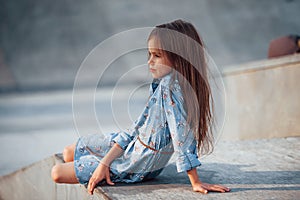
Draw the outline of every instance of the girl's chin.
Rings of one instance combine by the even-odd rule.
[[[151,73],[151,74],[154,79],[158,79],[162,78],[170,73],[160,74],[159,75],[157,74]]]
[[[155,75],[152,74],[152,76],[154,79],[158,79],[162,77]]]

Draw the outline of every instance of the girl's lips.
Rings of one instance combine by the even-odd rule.
[[[151,72],[155,72],[156,70],[157,69],[150,68],[149,71]]]

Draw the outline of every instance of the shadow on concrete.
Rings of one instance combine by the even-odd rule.
[[[253,164],[249,165],[228,164],[218,163],[207,163],[202,165],[204,166],[200,167],[198,171],[203,180],[209,182],[211,181],[216,182],[223,184],[300,184],[300,171],[297,170],[293,171],[264,171],[246,170],[250,167],[256,167]]]
[[[300,171],[245,171],[244,168],[255,166],[253,165],[242,165],[218,163],[206,163],[197,169],[202,181],[213,184],[231,185],[231,192],[252,191],[257,191],[272,190],[281,191],[300,190],[300,186],[290,186],[300,184]],[[151,192],[158,189],[166,189],[191,190],[190,183],[186,173],[177,173],[175,164],[169,164],[164,170],[161,175],[151,180],[145,181],[141,183],[128,184],[126,183],[116,183],[116,186],[121,190],[131,190],[131,192],[138,193],[141,189],[144,192]],[[108,191],[114,190],[114,186],[102,185],[101,186],[104,190],[108,189]]]
[[[257,190],[264,191],[289,191],[300,190],[300,187],[293,187],[287,186],[283,186],[281,187],[252,187],[236,188],[231,188],[231,192],[235,192],[250,191],[259,191]]]

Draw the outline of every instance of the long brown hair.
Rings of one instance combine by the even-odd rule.
[[[163,52],[172,64],[173,72],[173,80],[177,78],[182,89],[184,101],[184,106],[187,114],[186,118],[187,122],[193,131],[197,142],[198,151],[203,154],[210,153],[213,148],[213,142],[212,129],[213,119],[212,115],[213,111],[213,101],[210,87],[208,81],[208,69],[207,62],[205,58],[204,46],[203,42],[194,26],[190,23],[182,20],[177,20],[172,22],[156,26],[150,34],[148,41],[153,38],[154,38],[158,46]]]

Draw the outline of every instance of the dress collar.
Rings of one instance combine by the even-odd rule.
[[[151,85],[153,90],[154,92],[155,90],[161,82],[162,85],[168,84],[171,79],[172,75],[172,72],[170,72],[170,73],[161,78],[155,79],[154,78]]]

